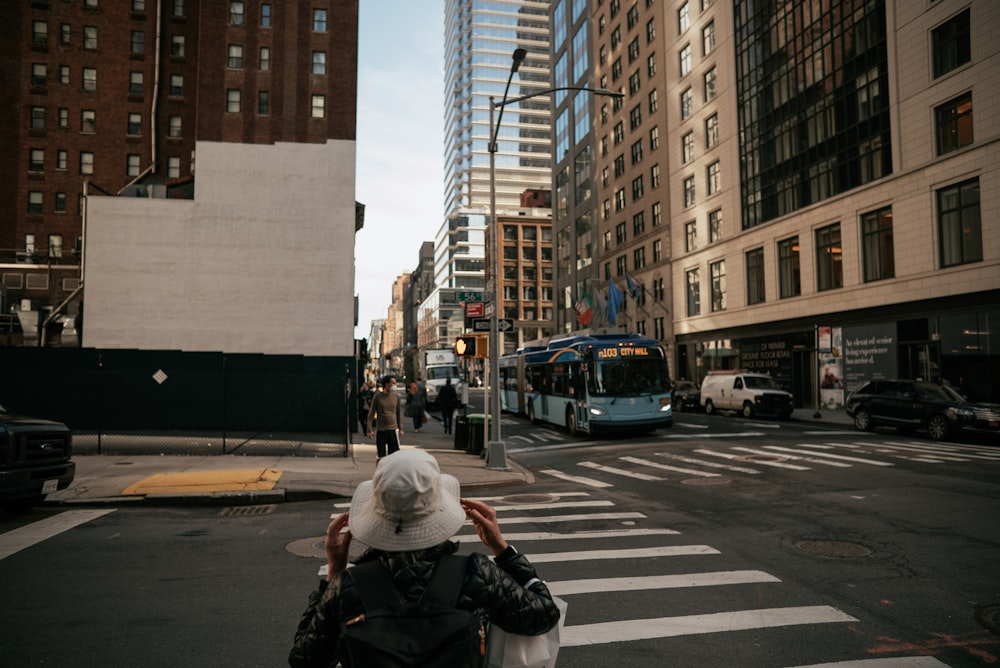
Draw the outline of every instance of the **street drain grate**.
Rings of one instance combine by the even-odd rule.
[[[989,605],[976,605],[974,616],[976,621],[983,627],[995,634],[1000,635],[1000,605],[993,604]]]
[[[269,504],[265,505],[231,506],[220,510],[219,517],[240,517],[265,515],[273,513],[277,507],[275,504]]]
[[[873,550],[861,544],[844,541],[832,540],[800,540],[793,543],[793,547],[800,551],[821,556],[848,558],[855,558],[872,556]]]
[[[724,477],[718,476],[720,477],[696,478],[682,479],[681,484],[692,486],[712,487],[728,485],[733,481],[729,478]]]

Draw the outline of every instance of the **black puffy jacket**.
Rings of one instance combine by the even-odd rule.
[[[469,556],[465,578],[457,606],[477,613],[485,620],[515,634],[534,635],[544,633],[556,625],[560,614],[545,584],[538,579],[534,568],[524,556],[509,549],[492,561],[484,555],[476,553]],[[319,588],[310,595],[308,606],[301,619],[296,632],[294,645],[289,656],[289,665],[294,668],[305,667],[328,668],[338,663],[339,623],[363,612],[363,605],[348,570],[328,584],[322,580]],[[397,590],[406,600],[417,601],[426,588],[437,560],[443,555],[454,553],[458,547],[457,543],[449,541],[433,548],[410,552],[387,552],[371,549],[356,560],[358,564],[379,559],[392,575]],[[533,580],[529,587],[523,586]]]

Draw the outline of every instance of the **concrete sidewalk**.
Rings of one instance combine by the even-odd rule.
[[[358,483],[372,478],[377,452],[372,440],[357,434],[348,456],[343,457],[344,443],[283,441],[283,446],[257,446],[229,454],[198,454],[205,449],[189,448],[188,454],[165,454],[141,439],[124,447],[116,447],[116,454],[78,454],[97,451],[87,446],[75,448],[76,478],[70,488],[48,495],[46,505],[123,505],[139,503],[159,505],[252,505],[351,496]],[[402,438],[403,448],[425,448],[437,458],[442,470],[458,478],[464,490],[491,486],[530,483],[534,481],[533,474],[508,456],[499,462],[507,464],[507,471],[487,468],[485,458],[454,447],[454,436],[444,434],[440,422],[432,421],[418,433],[407,431]],[[816,411],[812,409],[797,409],[791,418],[793,422],[853,428],[852,420],[842,411]],[[269,447],[275,454],[261,454]]]

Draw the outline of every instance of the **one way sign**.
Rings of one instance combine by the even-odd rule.
[[[473,331],[480,332],[489,332],[491,329],[491,318],[475,318],[473,321]],[[502,333],[512,331],[514,327],[513,319],[506,319],[498,319],[498,331]]]

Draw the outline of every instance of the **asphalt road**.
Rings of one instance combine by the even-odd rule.
[[[496,506],[507,538],[534,561],[554,591],[570,602],[558,666],[726,666],[784,668],[832,664],[846,668],[924,668],[998,665],[1000,638],[995,632],[1000,585],[1000,450],[972,444],[949,444],[802,424],[685,414],[673,428],[648,437],[580,440],[506,416],[503,429],[510,454],[533,471],[535,483],[478,493]],[[326,501],[241,508],[159,508],[37,509],[22,515],[0,515],[0,580],[3,584],[0,647],[6,665],[283,666],[294,629],[322,562],[318,539],[336,506]],[[476,549],[475,536],[468,525],[461,531],[462,551]]]

